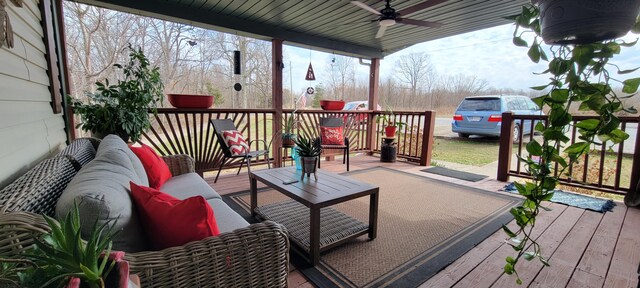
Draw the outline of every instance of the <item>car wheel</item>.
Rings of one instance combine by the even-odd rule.
[[[470,135],[468,134],[462,133],[458,133],[458,136],[462,138],[469,138]]]
[[[513,143],[519,143],[521,139],[520,138],[520,132],[519,125],[514,125],[513,136],[512,141],[513,139]]]

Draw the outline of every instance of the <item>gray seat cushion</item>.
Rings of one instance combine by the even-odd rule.
[[[120,231],[116,236],[113,242],[113,249],[128,252],[134,252],[146,250],[147,246],[143,230],[129,192],[130,181],[139,184],[141,181],[136,173],[128,155],[122,148],[99,150],[96,158],[81,169],[68,185],[58,201],[56,208],[56,217],[61,220],[74,207],[74,201],[78,203],[82,222],[82,229],[83,237],[87,237],[93,224],[97,221],[99,226],[107,221],[117,219],[114,229]]]
[[[196,173],[188,173],[173,177],[168,180],[161,186],[159,190],[175,197],[181,200],[200,195],[207,199],[221,199],[221,196],[216,192]]]
[[[220,199],[213,199],[207,201],[213,209],[216,220],[220,233],[230,232],[237,229],[242,228],[249,226],[248,222],[228,206]]]
[[[101,142],[96,153],[96,158],[102,153],[109,150],[113,149],[117,149],[121,150],[125,153],[131,164],[135,172],[138,177],[140,182],[134,182],[137,184],[144,186],[149,186],[148,178],[147,178],[145,169],[138,157],[134,154],[125,142],[119,136],[111,134],[105,137]]]

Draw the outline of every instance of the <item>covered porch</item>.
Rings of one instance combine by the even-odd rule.
[[[539,227],[534,233],[544,248],[544,253],[548,256],[552,267],[545,267],[537,261],[525,262],[521,269],[522,287],[636,287],[638,283],[637,267],[640,262],[640,233],[635,227],[640,224],[640,210],[627,207],[621,202],[617,202],[612,212],[601,213],[555,203],[548,205],[553,210],[543,212],[539,219]],[[419,287],[516,287],[515,279],[502,272],[506,257],[512,255],[513,250],[505,242],[506,236],[502,230],[498,230],[424,283]],[[384,167],[413,174],[467,186],[471,186],[503,195],[514,195],[501,190],[506,183],[490,178],[477,182],[473,182],[421,172],[424,168],[406,161],[394,163],[382,163],[379,158],[361,153],[351,159],[351,171],[365,170],[374,167]],[[232,173],[221,176],[217,183],[213,183],[213,175],[205,173],[205,179],[221,196],[250,190],[247,172],[238,174]],[[289,287],[317,287],[296,268],[292,268],[289,278]],[[345,168],[340,161],[323,161],[322,169],[344,174]],[[376,265],[372,263],[362,263],[361,265]]]

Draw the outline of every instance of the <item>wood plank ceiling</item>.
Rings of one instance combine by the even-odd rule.
[[[344,0],[277,0],[273,1],[259,0],[248,1],[228,0],[74,0],[83,3],[146,16],[184,23],[224,32],[229,32],[264,40],[281,39],[287,44],[346,55],[367,58],[380,58],[418,43],[478,30],[508,23],[503,17],[518,13],[529,0],[451,0],[402,17],[419,20],[434,21],[444,24],[441,28],[430,28],[399,24],[390,27],[381,39],[376,39],[375,35],[378,29],[377,16]],[[426,1],[424,0],[395,0],[390,2],[394,9],[400,10]],[[363,0],[362,2],[379,11],[384,7],[384,1]]]

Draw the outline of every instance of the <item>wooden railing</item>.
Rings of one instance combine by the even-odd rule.
[[[635,117],[620,117],[621,123],[619,128],[629,134],[630,138],[626,141],[617,145],[605,142],[604,145],[595,145],[596,148],[568,168],[563,175],[558,175],[563,168],[556,164],[552,168],[554,175],[559,177],[560,183],[569,186],[588,189],[617,194],[625,194],[631,190],[635,190],[640,176],[640,160],[636,159],[637,150],[640,146],[640,139],[637,133],[639,118]],[[514,176],[526,178],[531,178],[524,164],[516,155],[527,157],[526,142],[532,141],[535,137],[541,141],[542,136],[535,136],[533,132],[523,136],[525,130],[534,131],[534,127],[537,122],[542,122],[545,126],[548,120],[548,116],[516,115],[508,112],[502,114],[502,127],[500,144],[499,165],[497,173],[499,181],[508,181],[509,176]],[[595,117],[587,116],[573,116],[573,122],[566,134],[570,141],[567,146],[578,141],[579,134],[575,125],[577,122]],[[519,129],[519,141],[513,142],[514,128]]]
[[[162,155],[187,154],[194,158],[197,172],[202,173],[217,169],[221,163],[223,154],[219,147],[213,128],[208,122],[212,119],[232,119],[241,133],[249,140],[261,140],[268,143],[272,158],[279,143],[280,128],[274,129],[272,122],[275,113],[274,109],[184,109],[164,108],[158,110],[156,115],[151,114],[152,128],[144,134],[142,142],[150,145]],[[350,151],[375,153],[380,151],[384,127],[375,121],[377,115],[386,113],[378,111],[345,111],[297,110],[297,119],[296,134],[314,138],[319,137],[319,117],[342,117],[345,123],[345,134],[350,140]],[[398,132],[398,156],[427,166],[430,162],[431,148],[435,112],[394,112],[397,120],[407,123],[407,126]],[[237,168],[240,164],[240,160],[225,163],[225,168]],[[253,142],[251,150],[264,149],[262,143]],[[285,151],[283,159],[270,159],[278,166],[288,156]],[[294,110],[284,110],[282,116],[284,121]],[[257,159],[256,164],[266,163],[266,157],[262,156]],[[328,151],[330,156],[332,151]]]
[[[148,143],[163,155],[180,154],[187,154],[194,158],[197,173],[201,173],[217,169],[221,162],[223,155],[216,138],[213,127],[208,123],[212,119],[232,119],[240,132],[249,140],[262,140],[269,144],[272,139],[271,119],[273,118],[273,111],[269,109],[178,109],[164,108],[158,110],[157,115],[152,116],[152,128],[143,135],[143,142]],[[264,148],[262,143],[255,141],[252,145],[251,150],[260,150]],[[225,167],[237,167],[241,164],[239,159],[227,163]],[[256,164],[266,163],[266,157],[262,156],[255,160]]]

